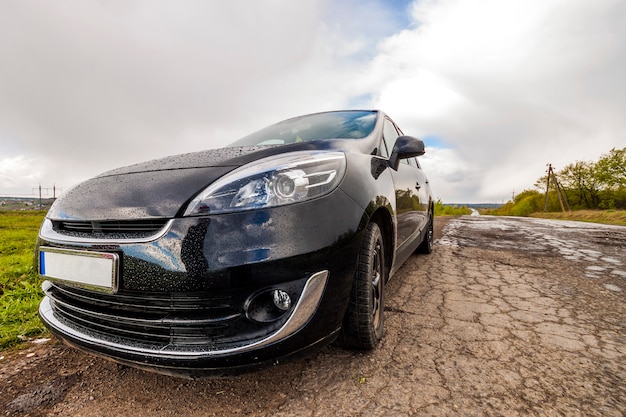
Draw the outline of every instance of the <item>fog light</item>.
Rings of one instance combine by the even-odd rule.
[[[261,323],[269,323],[280,319],[289,313],[292,307],[292,299],[287,291],[279,289],[268,290],[255,294],[244,303],[244,310],[248,319]]]
[[[288,293],[282,290],[273,290],[273,301],[275,306],[282,311],[286,311],[290,308],[292,303],[290,297]]]

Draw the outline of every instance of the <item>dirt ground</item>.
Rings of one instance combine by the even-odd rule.
[[[626,228],[540,220],[467,216],[437,221],[435,253],[413,256],[387,286],[386,335],[378,350],[365,354],[331,346],[307,358],[241,376],[220,379],[184,380],[121,366],[71,349],[53,340],[31,346],[21,352],[0,352],[0,411],[9,416],[327,416],[550,416],[623,416],[626,412]]]

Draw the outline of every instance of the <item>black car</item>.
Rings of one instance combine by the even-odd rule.
[[[53,333],[71,345],[120,362],[165,373],[190,376],[226,373],[272,363],[336,341],[356,349],[374,349],[382,336],[386,282],[414,252],[431,253],[433,242],[433,201],[429,185],[416,157],[425,154],[423,141],[406,135],[381,111],[335,111],[297,117],[272,125],[223,148],[169,157],[106,172],[71,189],[54,203],[41,227],[36,252],[45,295],[39,309],[40,317]]]

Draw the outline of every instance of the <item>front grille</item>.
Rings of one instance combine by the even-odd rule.
[[[254,323],[246,319],[242,312],[244,299],[238,295],[204,293],[140,294],[121,294],[109,295],[56,284],[45,286],[46,295],[51,299],[54,313],[57,319],[69,326],[82,332],[104,339],[132,345],[171,350],[207,347],[222,349],[238,345],[244,341],[261,337],[276,329],[280,325],[280,321],[271,325]]]
[[[53,229],[59,233],[72,236],[93,238],[101,237],[103,238],[117,236],[147,237],[155,234],[161,230],[167,223],[168,219],[146,219],[144,220],[122,220],[100,221],[70,221],[66,220],[60,221],[53,221]]]

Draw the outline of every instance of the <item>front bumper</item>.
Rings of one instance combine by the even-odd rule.
[[[140,367],[159,368],[167,373],[191,375],[200,371],[220,369],[220,360],[226,359],[232,369],[249,365],[253,363],[258,364],[272,357],[271,353],[263,355],[264,348],[271,352],[270,348],[300,330],[311,320],[321,301],[328,278],[328,271],[322,271],[313,275],[307,280],[299,300],[284,324],[272,333],[254,342],[226,348],[215,348],[211,345],[196,345],[192,348],[185,349],[173,344],[165,346],[152,345],[148,343],[128,344],[121,338],[80,328],[66,319],[60,318],[54,313],[52,297],[46,296],[40,304],[39,313],[43,321],[57,336],[71,344],[115,359],[122,362],[127,362]],[[334,336],[335,331],[329,335],[301,348],[311,348],[328,338]],[[49,294],[53,284],[46,282],[43,290]]]
[[[120,260],[120,271],[116,294],[107,294],[69,285],[62,281],[44,282],[45,297],[40,306],[41,319],[58,336],[73,346],[125,363],[165,373],[190,376],[225,373],[269,363],[330,343],[338,334],[350,292],[358,249],[362,235],[363,212],[342,191],[311,204],[211,217],[173,219],[155,238],[138,241],[128,237],[90,238],[81,235],[65,236],[43,226],[38,246],[118,253]],[[250,319],[248,309],[251,300],[258,294],[280,288],[290,294],[293,304],[287,312],[274,320],[258,322]]]

